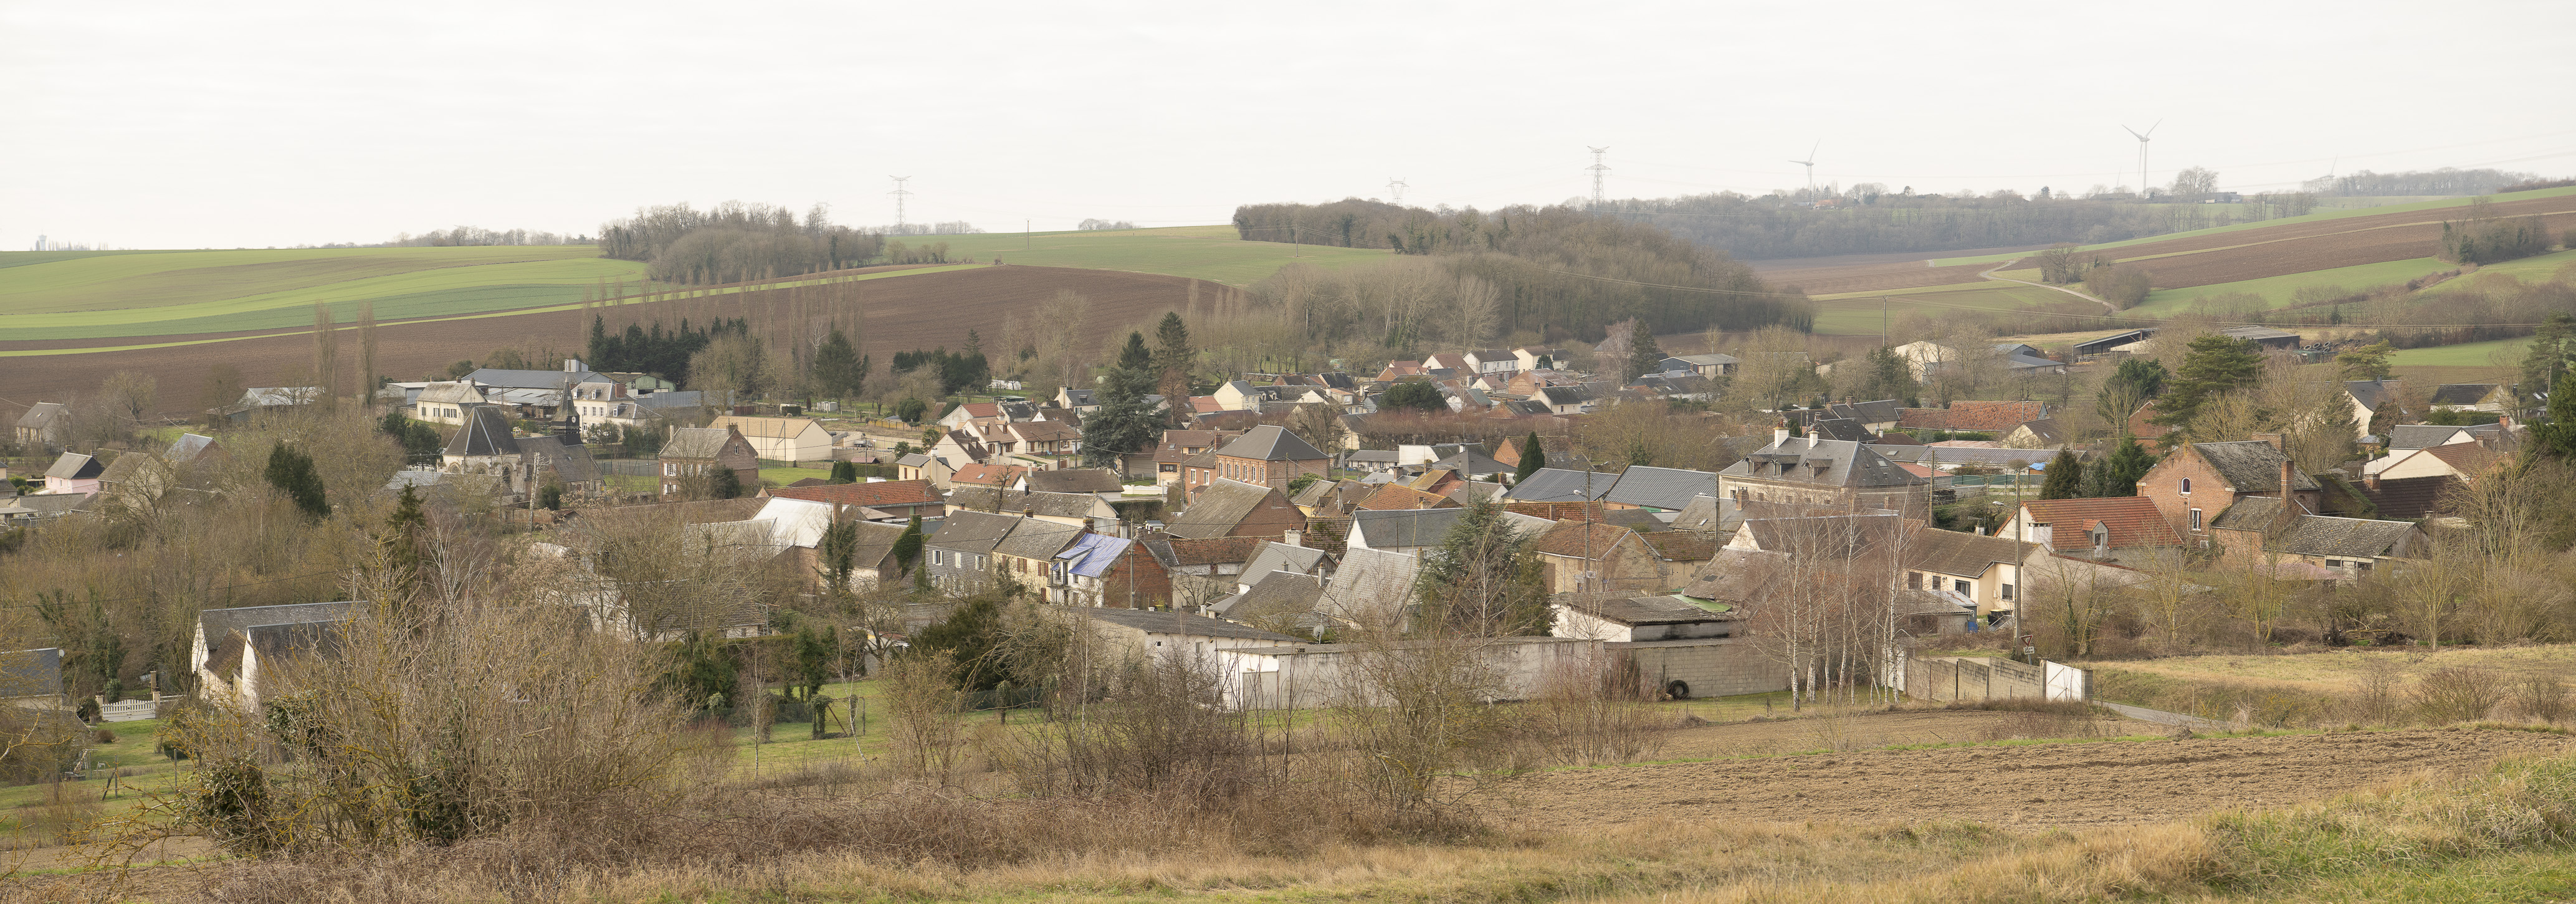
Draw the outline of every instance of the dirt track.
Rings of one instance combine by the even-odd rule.
[[[2514,731],[2421,730],[2380,733],[2052,744],[1844,753],[1544,773],[1508,792],[1511,802],[1495,804],[1492,815],[1507,823],[1557,831],[1649,820],[1796,822],[1819,819],[1866,823],[1966,820],[2020,828],[2105,826],[2170,821],[2218,808],[2274,806],[2331,796],[2422,771],[2470,770],[2512,753],[2567,753],[2576,738]],[[1703,733],[1753,727],[1752,735],[1779,735],[1793,723],[1712,727]]]
[[[881,368],[894,351],[937,346],[962,347],[968,329],[980,330],[988,347],[997,342],[1004,312],[1025,313],[1063,288],[1089,297],[1090,315],[1076,327],[1083,348],[1097,348],[1112,331],[1124,331],[1165,309],[1185,306],[1191,279],[1116,271],[1010,265],[919,275],[860,284],[865,326],[857,338]],[[160,408],[167,414],[193,414],[210,367],[219,362],[233,363],[251,386],[276,385],[285,373],[310,370],[313,343],[309,333],[168,348],[36,357],[0,357],[0,375],[10,387],[9,398],[22,404],[95,392],[106,376],[120,370],[138,370],[157,377]],[[458,360],[481,360],[495,348],[543,343],[576,355],[586,340],[588,316],[578,310],[387,326],[379,329],[379,372],[410,380]],[[787,293],[749,293],[607,308],[603,311],[613,329],[629,318],[675,325],[681,317],[700,324],[714,316],[750,318],[757,327]],[[355,365],[356,334],[343,331],[339,347],[345,367]],[[60,343],[0,343],[0,350],[54,346]],[[155,337],[141,341],[170,341],[197,337]]]

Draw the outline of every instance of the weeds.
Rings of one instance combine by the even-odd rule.
[[[2483,719],[2508,697],[2508,683],[2495,671],[2473,666],[2435,669],[2421,677],[2411,696],[2420,717],[2434,725]]]

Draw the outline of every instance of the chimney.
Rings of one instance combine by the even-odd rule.
[[[1789,438],[1790,431],[1785,414],[1773,432],[1773,446],[1784,445]]]
[[[2278,433],[2254,433],[2249,435],[2250,440],[2265,442],[2272,446],[2277,451],[2283,449],[2283,435]]]
[[[1285,530],[1282,536],[1281,542],[1292,547],[1302,547],[1302,530]]]
[[[2294,488],[2294,465],[2285,459],[2279,466],[2279,475],[2280,496],[2286,501],[2290,499]]]
[[[579,373],[582,369],[580,360],[574,359],[565,359],[563,363],[563,370],[567,373]]]
[[[2366,489],[2372,492],[2377,492],[2380,487],[2380,476],[2376,473],[2370,473],[2366,472],[2363,479]]]

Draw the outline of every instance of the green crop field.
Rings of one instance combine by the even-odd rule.
[[[1195,278],[1241,286],[1256,282],[1292,262],[1335,268],[1392,257],[1387,251],[1241,241],[1232,226],[1197,226],[1129,230],[1032,233],[993,233],[895,238],[913,246],[934,242],[947,242],[951,258],[971,257],[979,261],[999,260],[1013,264],[1135,271]]]
[[[2178,238],[2248,231],[2284,225],[2380,214],[2467,206],[2474,199],[2470,197],[2455,197],[2370,207],[2330,207],[2304,216],[2245,223],[2083,246],[2083,250],[2115,249]],[[2576,186],[2485,196],[2496,201],[2513,201],[2576,195]],[[1936,259],[1931,262],[1936,266],[1976,263],[1995,263],[2026,256],[2028,252],[2019,253]]]
[[[2506,274],[2525,282],[2544,282],[2554,279],[2576,285],[2576,248],[2483,266],[2474,274],[2439,284],[2428,289],[2428,294],[2437,294],[2476,285],[2477,277],[2489,274]]]
[[[1833,335],[1876,335],[1882,333],[1882,324],[1901,319],[1915,310],[1935,317],[1963,309],[1975,311],[2007,311],[2078,299],[2050,289],[2002,282],[1987,282],[1938,287],[1939,292],[1920,290],[1901,293],[1871,293],[1818,300],[1815,333]],[[1880,299],[1883,294],[1888,299],[1883,307]]]
[[[2266,309],[2288,306],[2300,289],[2334,286],[2355,294],[2383,286],[2402,284],[2415,278],[2454,269],[2457,265],[2427,257],[2289,274],[2235,282],[2151,291],[2146,301],[2131,310],[2146,316],[2169,317],[2181,314],[2195,299],[2238,293],[2262,296]]]
[[[2530,341],[2527,337],[2462,344],[2398,350],[2390,356],[2392,366],[2480,367],[2490,365],[2492,356],[2499,350],[2508,352],[2517,362]]]

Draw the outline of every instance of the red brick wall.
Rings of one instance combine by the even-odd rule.
[[[2177,532],[2190,538],[2188,510],[2195,507],[2203,510],[2204,526],[2234,502],[2235,495],[2226,488],[2225,482],[2190,446],[2184,446],[2151,469],[2137,484],[2138,495],[2149,498]],[[2182,482],[2188,478],[2193,491],[2186,497],[2181,491]]]
[[[1127,554],[1121,556],[1103,576],[1101,588],[1101,603],[1107,607],[1143,608],[1167,604],[1172,600],[1170,576],[1152,556],[1143,552],[1138,544],[1130,544]],[[1133,579],[1133,601],[1129,599],[1131,575]]]

